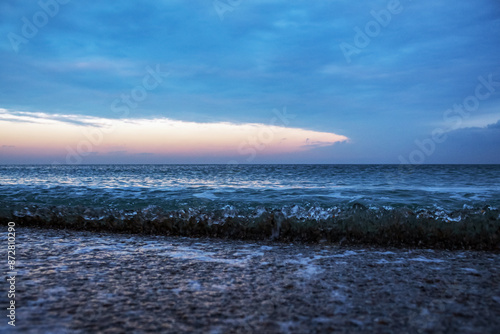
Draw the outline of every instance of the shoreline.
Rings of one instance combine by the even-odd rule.
[[[250,242],[246,241],[103,233],[17,227],[17,248],[19,252],[17,329],[28,332],[47,331],[64,331],[70,333],[97,332],[111,333],[119,330],[212,333],[263,331],[273,333],[316,332],[385,332],[418,331],[474,333],[478,332],[491,333],[500,331],[500,253],[490,252],[390,248],[386,247],[291,244],[262,241]]]

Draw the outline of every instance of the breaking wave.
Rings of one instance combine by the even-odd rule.
[[[193,208],[174,210],[166,210],[158,206],[150,206],[137,210],[130,210],[76,206],[69,207],[64,206],[41,207],[32,205],[0,217],[3,221],[14,219],[22,226],[29,226],[113,232],[246,239],[268,239],[286,242],[336,242],[352,244],[360,243],[393,246],[402,246],[461,249],[481,249],[496,250],[500,249],[500,211],[494,207],[474,208],[465,207],[459,210],[447,211],[442,209],[413,211],[407,208],[377,207],[366,207],[358,202],[348,207],[320,207],[284,206],[278,209],[274,208],[258,207],[251,210],[240,210],[229,204],[219,209]]]

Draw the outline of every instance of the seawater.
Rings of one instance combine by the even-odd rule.
[[[198,209],[213,210],[227,208],[243,212],[254,210],[259,207],[271,209],[289,208],[291,212],[314,208],[326,210],[333,207],[345,208],[357,203],[373,208],[391,208],[406,207],[413,210],[419,209],[452,211],[467,208],[500,207],[500,165],[428,165],[412,166],[390,165],[77,165],[5,165],[0,167],[0,204],[3,212],[22,209],[29,205],[44,206],[74,206],[110,208],[121,210],[139,210],[153,205],[165,210]]]

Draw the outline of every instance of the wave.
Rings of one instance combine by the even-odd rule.
[[[43,206],[31,205],[7,214],[0,214],[0,222],[14,221],[21,226],[99,231],[187,236],[261,240],[266,239],[287,242],[298,242],[356,244],[369,244],[402,247],[419,247],[465,249],[500,250],[500,211],[496,208],[489,206],[478,208],[465,205],[461,210],[448,211],[441,208],[413,210],[406,207],[376,206],[367,207],[358,202],[348,207],[332,207],[288,205],[277,208],[258,207],[242,210],[231,205],[226,205],[218,209],[198,207],[168,210],[152,205],[141,209],[133,210],[79,206]]]

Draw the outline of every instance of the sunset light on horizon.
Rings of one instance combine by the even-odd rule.
[[[86,156],[101,157],[115,157],[132,156],[140,163],[153,155],[167,158],[171,155],[196,158],[202,156],[240,156],[245,158],[244,163],[252,163],[257,154],[267,156],[305,151],[347,141],[347,137],[340,135],[303,129],[254,123],[235,124],[226,122],[214,123],[202,123],[171,120],[166,118],[146,119],[110,119],[95,117],[72,115],[50,115],[42,113],[12,112],[0,108],[0,126],[4,129],[2,135],[3,145],[0,149],[6,157],[27,156],[38,158],[51,157],[56,159],[53,163],[80,163]]]

